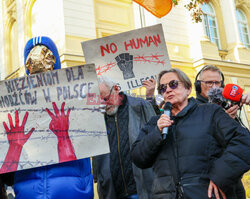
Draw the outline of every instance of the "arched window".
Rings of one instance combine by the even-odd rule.
[[[245,47],[250,48],[249,32],[247,19],[245,15],[241,10],[237,9],[236,10],[236,16],[239,30],[241,42],[243,43]]]
[[[218,31],[216,19],[216,15],[214,10],[211,4],[204,4],[202,5],[203,17],[203,22],[206,34],[210,40],[210,41],[214,43],[220,48],[220,43]]]

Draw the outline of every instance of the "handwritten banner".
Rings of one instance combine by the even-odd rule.
[[[2,173],[64,162],[93,156],[109,152],[108,142],[106,134],[106,130],[103,116],[100,111],[98,103],[88,103],[89,96],[99,96],[99,92],[96,72],[94,64],[79,66],[37,74],[0,82],[0,87],[1,91],[0,98],[0,173]]]
[[[143,81],[152,78],[156,79],[157,75],[163,70],[170,68],[170,63],[168,54],[163,33],[162,24],[139,29],[94,40],[87,41],[82,43],[86,63],[95,63],[96,67],[97,76],[107,76],[119,84],[123,91],[134,89],[142,86]]]

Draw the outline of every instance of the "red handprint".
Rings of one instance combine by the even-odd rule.
[[[10,125],[10,129],[5,122],[3,122],[3,126],[4,126],[9,144],[9,148],[3,164],[0,170],[0,173],[3,173],[17,170],[18,164],[23,146],[27,141],[35,129],[36,128],[32,128],[26,135],[24,132],[24,127],[27,121],[28,116],[29,112],[26,112],[21,126],[19,126],[19,118],[18,111],[16,111],[15,114],[15,127],[13,124],[12,118],[10,114],[8,114],[9,123]]]
[[[49,128],[57,137],[58,141],[58,150],[59,162],[63,162],[68,161],[75,160],[77,159],[75,155],[74,148],[72,144],[68,134],[69,124],[69,118],[70,110],[69,108],[66,116],[64,110],[65,102],[62,103],[61,108],[61,113],[60,113],[58,108],[55,103],[54,101],[52,104],[55,114],[55,116],[47,107],[46,110],[52,119],[50,123]]]

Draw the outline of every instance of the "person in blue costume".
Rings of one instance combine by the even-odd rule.
[[[42,167],[19,171],[15,172],[14,183],[15,199],[61,199],[59,198],[68,199],[91,199],[94,197],[93,190],[93,177],[91,171],[90,157],[84,159],[52,165]],[[35,37],[29,40],[26,45],[24,51],[24,61],[27,75],[45,71],[49,70],[53,70],[60,69],[61,65],[59,56],[58,51],[54,43],[50,38],[43,36],[38,36],[40,37]],[[38,62],[32,62],[40,66],[32,68],[27,67],[27,63],[31,65],[32,59],[28,60],[31,51],[34,47],[39,46],[46,47],[53,53],[54,59],[54,63],[52,68],[42,68]]]

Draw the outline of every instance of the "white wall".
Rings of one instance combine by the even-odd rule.
[[[76,36],[88,38],[96,38],[95,18],[94,11],[94,5],[93,0],[63,0],[64,19],[65,27],[65,31],[66,35]]]

